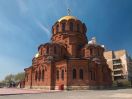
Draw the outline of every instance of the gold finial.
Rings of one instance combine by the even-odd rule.
[[[71,11],[68,7],[67,12],[68,10],[68,15],[71,15]]]

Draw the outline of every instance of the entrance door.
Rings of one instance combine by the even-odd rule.
[[[64,84],[63,84],[59,86],[59,90],[64,90]]]

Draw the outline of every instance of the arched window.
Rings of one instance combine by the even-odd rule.
[[[61,79],[64,80],[64,70],[62,70],[61,73]]]
[[[80,27],[78,23],[77,26],[77,32],[80,32]]]
[[[73,22],[70,22],[70,31],[73,31]]]
[[[99,56],[100,56],[100,49],[99,48],[95,50],[97,50],[97,51],[96,55]]]
[[[41,78],[41,71],[39,69],[39,78],[38,76],[40,82]]]
[[[36,70],[35,77],[36,82],[37,81],[38,73]]]
[[[72,74],[72,78],[75,79],[76,79],[76,69],[73,69]]]
[[[80,79],[84,80],[83,79],[83,70],[81,68],[79,71],[79,75]]]
[[[96,74],[97,73],[93,72],[93,80],[96,80]]]
[[[93,79],[93,75],[91,74],[93,74],[91,70],[90,72],[90,77],[92,81]]]
[[[60,48],[60,54],[63,55],[63,50],[64,49]]]
[[[60,31],[59,30],[59,25],[57,25],[56,28],[56,32]]]
[[[54,47],[54,54],[58,53],[57,52],[57,49],[55,45]]]
[[[93,50],[94,49],[90,48],[90,55],[93,55]]]
[[[91,80],[96,80],[96,73],[94,71],[90,71],[90,76]]]
[[[46,53],[49,54],[49,46],[47,46]]]
[[[44,80],[44,68],[42,71],[42,80]]]
[[[59,70],[57,70],[57,72],[56,77],[58,81],[59,79]]]
[[[62,31],[65,32],[65,23],[62,23]]]

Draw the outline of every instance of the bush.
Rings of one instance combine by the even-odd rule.
[[[112,86],[115,87],[130,87],[131,86],[131,82],[125,79],[124,81],[124,79],[122,80],[113,81],[113,82]]]

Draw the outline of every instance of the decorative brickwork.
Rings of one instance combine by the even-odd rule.
[[[64,16],[55,23],[52,28],[52,33],[51,42],[49,43],[41,44],[38,48],[38,52],[32,61],[32,66],[29,66],[31,67],[25,69],[26,76],[25,77],[25,87],[32,88],[41,88],[53,90],[56,89],[79,89],[100,88],[108,86],[110,86],[112,82],[111,75],[111,70],[109,69],[105,59],[103,55],[104,49],[104,48],[99,45],[95,43],[92,43],[88,44],[88,39],[87,41],[86,33],[87,29],[84,23],[83,23],[75,17],[71,16]]]

